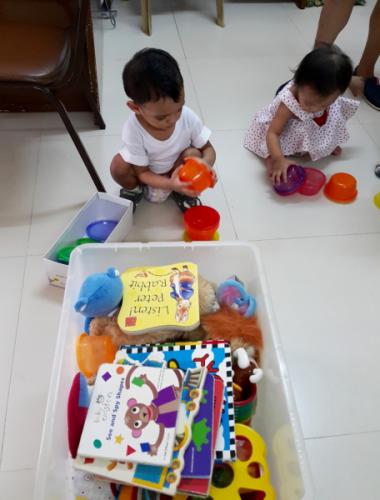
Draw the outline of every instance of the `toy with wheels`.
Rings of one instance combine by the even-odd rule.
[[[240,494],[244,495],[248,498],[254,498],[254,493],[265,493],[265,500],[275,500],[275,492],[270,482],[270,475],[265,456],[266,454],[266,447],[264,442],[260,435],[252,429],[242,424],[236,424],[237,461],[233,463],[216,464],[212,479],[212,484],[209,495],[214,500],[241,500]]]

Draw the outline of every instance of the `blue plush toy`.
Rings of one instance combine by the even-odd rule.
[[[122,299],[123,287],[119,272],[114,268],[110,268],[104,273],[95,273],[87,277],[83,283],[80,290],[78,299],[74,306],[75,310],[83,314],[86,318],[90,318],[107,315],[117,308]]]
[[[226,305],[239,312],[244,317],[248,318],[254,315],[256,308],[256,299],[246,291],[242,282],[237,277],[233,277],[220,284],[216,291],[217,299],[220,305]]]

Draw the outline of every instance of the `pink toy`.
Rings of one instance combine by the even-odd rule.
[[[273,186],[276,193],[282,196],[288,196],[297,193],[297,192],[305,196],[314,196],[322,189],[326,182],[326,176],[320,170],[309,167],[304,167],[297,165],[290,165],[287,172],[287,182],[282,182]]]

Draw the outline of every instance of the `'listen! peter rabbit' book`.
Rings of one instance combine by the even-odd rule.
[[[169,465],[172,458],[178,413],[183,381],[183,373],[178,369],[126,366],[112,364],[102,364],[99,369],[78,450],[80,456],[155,465]]]
[[[159,267],[143,267],[127,269],[121,276],[124,291],[121,309],[118,316],[119,327],[127,334],[138,334],[152,330],[172,328],[182,330],[191,330],[196,328],[199,324],[198,268],[196,264],[185,262]]]

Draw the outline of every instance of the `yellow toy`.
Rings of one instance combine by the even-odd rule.
[[[270,475],[268,466],[265,458],[266,452],[266,447],[264,441],[258,433],[246,425],[236,423],[236,430],[237,452],[237,461],[233,463],[232,462],[215,465],[212,481],[212,484],[208,498],[211,500],[241,500],[241,494],[246,494],[245,498],[252,498],[247,495],[256,492],[265,494],[265,500],[275,500],[276,497],[275,492],[270,482]],[[172,500],[189,500],[191,496],[181,494],[177,494]],[[128,500],[133,498],[133,496],[120,496],[119,499]],[[128,490],[128,494],[131,495],[132,491]]]
[[[232,463],[217,465],[214,470],[212,485],[209,495],[214,500],[241,500],[240,493],[257,491],[265,493],[265,500],[275,500],[275,492],[270,482],[270,475],[268,466],[265,457],[266,453],[266,449],[264,441],[258,433],[249,427],[242,424],[236,424],[237,454],[238,458],[236,462]],[[223,483],[223,479],[227,479],[227,485],[218,484],[216,469],[217,467],[224,468],[226,473],[224,478],[220,477],[221,479],[220,483]],[[226,467],[233,473],[228,474]],[[239,440],[241,444],[239,447]],[[261,477],[255,477],[256,475]]]

